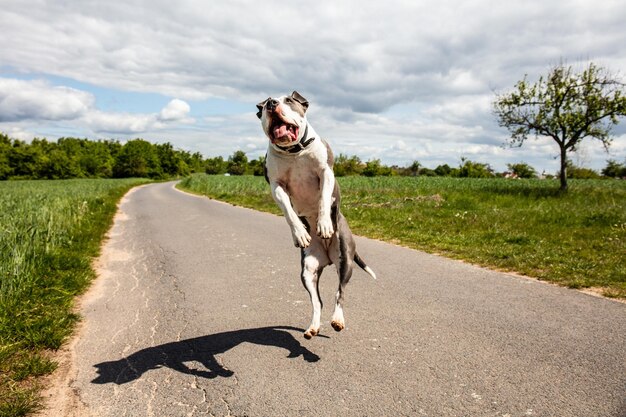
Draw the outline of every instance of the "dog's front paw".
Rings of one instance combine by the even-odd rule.
[[[293,237],[294,245],[297,247],[301,248],[305,248],[309,246],[311,242],[311,237],[304,227],[293,230]]]
[[[329,239],[333,236],[334,232],[333,226],[330,217],[326,217],[328,218],[321,218],[318,220],[317,227],[317,235],[325,239]]]

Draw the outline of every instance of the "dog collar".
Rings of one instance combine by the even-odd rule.
[[[313,137],[306,139],[308,131],[308,125],[307,123],[303,137],[305,140],[299,142],[294,145],[289,146],[285,147],[277,145],[276,146],[280,149],[286,152],[291,153],[297,153],[302,151],[303,150],[315,140],[315,137]]]

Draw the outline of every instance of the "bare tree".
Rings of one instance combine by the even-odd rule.
[[[573,71],[572,66],[558,65],[551,70],[547,77],[540,77],[537,83],[531,84],[525,75],[524,80],[519,81],[512,92],[496,96],[493,106],[500,126],[508,129],[512,135],[509,141],[510,146],[522,146],[529,135],[550,137],[557,143],[560,149],[561,168],[560,173],[561,190],[567,190],[567,153],[575,151],[579,143],[588,136],[600,140],[607,151],[611,143],[611,128],[618,123],[620,117],[626,115],[626,98],[623,83],[605,69],[590,63],[580,74]]]

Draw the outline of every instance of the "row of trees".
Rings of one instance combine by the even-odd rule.
[[[551,178],[555,176],[548,174],[538,174],[536,170],[528,164],[523,162],[511,164],[507,164],[508,172],[496,172],[489,164],[476,162],[462,157],[459,166],[452,167],[447,164],[439,165],[433,169],[422,166],[419,161],[415,161],[407,167],[391,166],[385,166],[377,158],[364,163],[356,156],[349,157],[344,155],[339,155],[335,162],[334,170],[336,176],[358,175],[371,176],[389,176],[393,175],[408,176],[441,176],[467,178],[488,178],[499,177],[522,178],[536,178],[540,177]],[[626,178],[626,160],[623,165],[613,160],[607,161],[607,166],[599,173],[589,168],[577,167],[569,159],[567,163],[568,169],[567,173],[568,178],[581,179],[588,179],[605,177],[620,178]]]
[[[264,176],[264,156],[251,161],[243,151],[235,151],[229,158],[215,157],[206,159],[200,154],[174,149],[170,143],[154,144],[142,139],[134,139],[123,144],[113,140],[90,141],[86,139],[62,138],[55,142],[35,138],[31,143],[11,139],[0,132],[0,180],[9,179],[117,178],[132,177],[165,178],[181,176],[196,172],[218,175],[223,174]],[[463,158],[458,166],[452,167],[447,164],[440,165],[433,169],[424,167],[418,160],[405,167],[384,165],[378,158],[363,163],[359,157],[340,154],[335,160],[334,169],[336,176],[362,175],[367,176],[439,176],[485,178],[507,176],[522,178],[534,178],[539,176],[533,167],[525,163],[508,164],[508,172],[496,173],[489,164],[476,162]],[[606,177],[626,178],[626,165],[610,159],[601,174]],[[569,161],[567,166],[568,178],[599,178],[600,174],[587,168],[576,167]]]
[[[554,177],[554,175],[538,174],[536,170],[528,164],[523,162],[511,164],[507,164],[508,172],[496,172],[489,164],[476,162],[463,158],[458,166],[452,167],[447,164],[439,165],[433,169],[422,166],[421,162],[415,161],[407,167],[383,165],[379,159],[375,159],[364,162],[357,156],[348,156],[340,153],[335,159],[334,166],[334,172],[337,177],[361,175],[370,177],[377,176],[441,176],[467,178],[485,178],[504,177],[523,178]],[[205,161],[205,173],[215,175],[225,174],[236,175],[264,175],[264,157],[254,160],[249,160],[243,151],[236,151],[227,159],[220,157],[210,158]],[[579,179],[589,179],[605,177],[620,178],[626,178],[626,160],[624,165],[610,159],[600,174],[592,169],[575,166],[572,162],[568,160],[568,178]]]
[[[122,145],[119,141],[101,140],[95,141],[73,138],[62,138],[55,142],[44,139],[33,139],[31,143],[12,139],[0,132],[0,180],[9,179],[41,179],[137,177],[162,178],[186,175],[192,172],[200,172],[204,170],[204,159],[200,153],[191,153],[174,149],[170,143],[154,144],[141,139],[131,140]]]

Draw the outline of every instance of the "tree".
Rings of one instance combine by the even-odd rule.
[[[432,177],[437,176],[436,172],[434,170],[424,167],[423,167],[419,169],[419,175],[421,176]]]
[[[335,159],[333,168],[335,176],[340,176],[359,175],[363,172],[364,166],[360,159],[356,156],[349,157],[344,154],[339,154],[339,156]]]
[[[626,163],[620,164],[614,160],[607,160],[607,167],[603,168],[601,172],[603,176],[614,178],[621,178],[626,177]]]
[[[568,159],[567,164],[567,179],[597,179],[601,176],[595,171],[593,169],[576,166],[572,161]]]
[[[44,178],[49,179],[62,179],[75,178],[77,174],[75,170],[76,166],[62,149],[56,147],[49,151],[42,157],[38,166],[37,178],[42,179]]]
[[[172,176],[185,175],[189,174],[189,168],[187,164],[181,156],[180,152],[174,150],[173,146],[168,141],[166,143],[152,146],[156,147],[162,172],[166,176]]]
[[[91,178],[110,178],[113,174],[113,168],[115,160],[111,153],[111,147],[109,143],[101,141],[94,142],[85,140],[85,151],[80,160],[80,165],[82,170],[85,175]]]
[[[494,176],[493,169],[488,165],[490,164],[474,162],[461,157],[461,164],[459,168],[458,177],[481,178],[490,178]]]
[[[259,158],[251,161],[248,163],[251,173],[255,176],[264,176],[265,174],[265,156],[260,156]]]
[[[561,190],[567,190],[567,153],[575,151],[578,144],[586,137],[599,139],[607,150],[611,142],[611,128],[619,122],[618,118],[626,115],[626,98],[624,94],[624,85],[606,70],[591,63],[580,73],[575,73],[572,67],[561,64],[553,68],[545,79],[542,75],[535,84],[531,84],[525,75],[524,80],[519,81],[512,92],[497,96],[493,104],[496,117],[500,126],[508,129],[512,134],[509,144],[513,146],[522,146],[529,135],[550,137],[559,145],[561,162],[560,175]]]
[[[508,169],[519,178],[536,178],[537,174],[535,169],[531,166],[523,162],[512,164],[507,164]]]
[[[381,163],[380,159],[372,159],[365,164],[365,167],[362,172],[362,175],[370,177],[377,176],[390,176],[394,174],[392,168],[385,165]]]
[[[448,164],[444,164],[436,167],[434,171],[438,176],[448,176],[451,174],[452,170],[452,169]]]
[[[415,176],[419,175],[421,164],[419,161],[415,160],[408,168],[409,174],[411,176]]]
[[[232,175],[242,175],[246,174],[248,166],[248,159],[244,151],[239,150],[234,152],[232,156],[229,157],[227,165],[227,172]]]
[[[202,156],[198,151],[193,154],[187,151],[180,150],[178,153],[182,159],[186,164],[191,172],[194,173],[202,172],[204,169],[204,161]]]
[[[217,156],[219,157],[210,158],[205,161],[205,173],[209,175],[213,175],[222,174],[226,173],[226,163],[222,156]]]
[[[159,161],[156,149],[152,144],[142,139],[134,139],[126,143],[121,149],[117,156],[113,171],[115,177],[147,177],[154,178],[161,177],[163,173]]]
[[[55,146],[51,143],[53,149],[57,149],[61,152],[54,157],[55,163],[58,167],[63,166],[63,167],[56,178],[70,178],[83,177],[87,174],[82,169],[81,161],[84,156],[92,153],[86,150],[89,146],[88,141],[74,138],[59,138]]]
[[[10,138],[6,134],[0,133],[0,180],[4,180],[8,178],[12,174],[13,170],[10,164],[9,156],[11,151],[12,145]]]
[[[13,145],[8,155],[9,165],[12,169],[12,178],[18,178],[23,179],[27,178],[31,179],[36,178],[42,161],[43,150],[41,146],[35,146],[29,145],[25,142],[20,140],[14,140]]]

